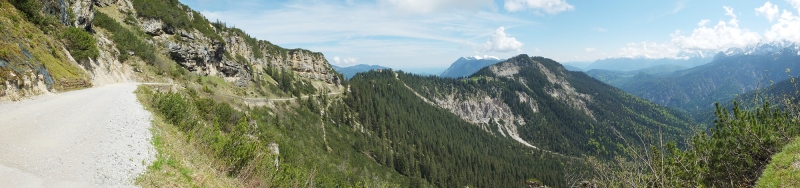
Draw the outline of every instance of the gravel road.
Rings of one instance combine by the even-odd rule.
[[[134,187],[133,182],[136,176],[146,170],[146,166],[153,161],[155,152],[151,143],[150,123],[151,113],[145,110],[132,92],[138,87],[136,83],[110,85],[59,94],[50,94],[16,102],[8,102],[0,103],[0,187]]]

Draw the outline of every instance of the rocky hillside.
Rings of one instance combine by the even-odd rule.
[[[668,139],[680,139],[687,135],[689,129],[693,126],[685,114],[665,108],[635,97],[596,80],[581,72],[568,71],[558,63],[550,59],[521,55],[480,70],[471,77],[462,79],[454,79],[431,77],[423,77],[406,74],[398,74],[399,79],[420,96],[433,104],[446,109],[492,134],[512,139],[530,147],[534,147],[569,155],[581,156],[585,154],[603,156],[609,156],[622,151],[617,145],[622,142],[618,135],[626,137],[643,137],[650,140],[660,129]]]
[[[175,64],[190,72],[200,75],[219,77],[230,83],[243,87],[268,84],[278,84],[275,76],[268,75],[267,70],[277,70],[281,72],[290,72],[300,78],[325,84],[313,84],[317,87],[335,88],[341,80],[321,53],[300,49],[285,49],[265,41],[251,37],[239,29],[227,27],[224,23],[211,23],[200,14],[175,0],[160,1],[152,0],[17,0],[10,2],[3,0],[0,33],[3,43],[0,55],[0,81],[3,85],[0,100],[7,100],[44,93],[118,82],[156,80],[170,80],[180,75],[181,70],[171,68]],[[64,37],[66,32],[76,33],[78,41]]]

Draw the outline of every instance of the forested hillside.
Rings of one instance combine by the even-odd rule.
[[[467,185],[483,187],[522,185],[527,178],[537,178],[549,185],[557,186],[562,184],[561,176],[566,165],[578,165],[568,158],[539,150],[533,150],[511,140],[489,134],[446,110],[430,105],[418,97],[397,78],[394,72],[388,71],[379,72],[373,71],[356,75],[350,83],[352,94],[345,100],[352,110],[358,113],[358,119],[365,129],[373,133],[365,135],[365,140],[357,143],[356,147],[374,158],[383,165],[393,167],[402,174],[421,178],[441,187],[459,187]]]
[[[400,73],[398,78],[429,101],[450,110],[475,124],[490,133],[514,138],[516,132],[523,141],[536,147],[555,152],[575,156],[587,155],[611,157],[622,153],[624,141],[620,137],[642,139],[646,142],[652,141],[659,135],[663,135],[665,140],[682,140],[696,127],[687,115],[635,97],[596,80],[583,73],[566,71],[559,63],[546,58],[521,55],[483,69],[469,78],[457,79],[426,77]]]

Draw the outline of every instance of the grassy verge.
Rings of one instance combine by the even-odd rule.
[[[164,122],[163,117],[156,115],[152,123],[153,144],[157,150],[156,159],[148,168],[147,171],[136,179],[136,184],[143,187],[243,187],[240,183],[217,169],[224,168],[223,163],[209,156],[208,151],[204,150],[202,146],[189,142],[188,136],[175,127]],[[152,111],[151,103],[153,95],[151,90],[144,86],[140,86],[136,93],[139,100]]]
[[[794,141],[784,147],[780,153],[773,155],[770,163],[763,172],[756,185],[756,187],[791,187],[800,185],[800,139],[796,138]]]

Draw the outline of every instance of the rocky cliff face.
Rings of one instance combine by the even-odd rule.
[[[466,99],[461,99],[454,94],[449,94],[441,98],[434,98],[435,104],[450,111],[465,120],[476,125],[480,126],[486,131],[491,133],[491,129],[496,129],[502,136],[510,138],[530,147],[537,148],[521,138],[516,126],[522,126],[526,125],[525,120],[512,112],[509,106],[500,99],[493,98],[485,94],[479,94],[473,97]],[[532,102],[533,100],[525,99]]]
[[[56,17],[63,24],[80,28],[84,28],[88,31],[92,31],[92,22],[94,14],[94,6],[93,6],[96,2],[92,0],[42,0],[43,6],[43,12],[46,14],[52,15]]]
[[[204,75],[209,75],[222,77],[241,86],[246,86],[256,78],[264,75],[264,67],[271,66],[293,72],[300,77],[336,85],[340,84],[340,79],[335,73],[323,54],[301,49],[287,50],[271,44],[265,41],[249,41],[240,30],[213,28],[222,41],[214,36],[208,36],[195,29],[182,29],[170,27],[161,20],[139,17],[136,25],[149,35],[153,36],[153,42],[164,46],[168,50],[167,55],[189,71]],[[135,11],[128,0],[108,0],[105,4],[115,3],[120,7],[119,11],[126,13]],[[186,9],[190,19],[205,19],[193,17],[191,10]]]
[[[8,100],[55,91],[60,91],[109,83],[133,81],[136,76],[130,64],[118,61],[120,54],[136,55],[131,52],[119,52],[108,33],[95,33],[92,26],[95,10],[116,11],[124,18],[116,18],[143,31],[150,36],[145,39],[157,52],[165,55],[187,70],[202,75],[218,76],[231,83],[244,87],[254,84],[266,84],[258,81],[266,75],[264,69],[268,66],[291,72],[300,77],[325,83],[337,87],[341,80],[321,53],[300,49],[285,49],[264,41],[259,41],[249,37],[240,30],[228,28],[220,28],[209,25],[210,31],[187,27],[181,29],[170,26],[161,20],[137,16],[136,8],[131,0],[39,0],[42,5],[41,14],[53,16],[63,25],[80,28],[93,33],[100,51],[97,59],[75,61],[61,43],[50,33],[44,34],[37,30],[35,34],[26,36],[43,40],[33,42],[22,35],[18,36],[11,30],[0,31],[4,35],[2,39],[3,53],[0,57],[0,100]],[[11,17],[20,17],[12,5],[2,7],[4,14],[0,18],[0,22],[9,21]],[[204,19],[187,7],[181,6],[180,10],[185,11],[190,21]],[[56,64],[65,69],[51,70],[54,66],[46,66],[38,61]],[[28,27],[25,32],[33,32]],[[21,45],[35,43],[40,45]],[[51,75],[53,71],[62,71]],[[23,66],[21,62],[29,62]]]
[[[524,66],[534,66],[541,74],[545,76],[548,82],[554,86],[542,88],[551,96],[568,104],[574,108],[582,111],[594,119],[593,113],[587,107],[587,103],[592,101],[591,95],[577,92],[575,88],[567,81],[567,70],[562,67],[548,67],[539,62],[534,61],[529,63],[517,61],[517,59],[511,59],[506,62],[496,64],[489,67],[489,68],[495,75],[515,79],[523,83],[527,88],[529,80],[528,79],[521,77],[516,76]]]

